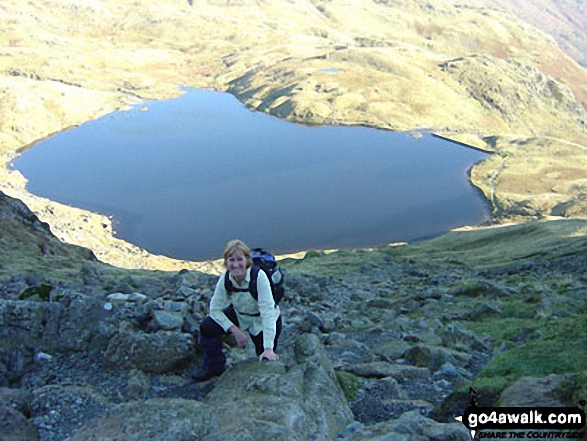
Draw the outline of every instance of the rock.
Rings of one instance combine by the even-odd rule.
[[[326,340],[326,349],[329,357],[334,368],[338,370],[340,369],[344,370],[346,366],[358,363],[374,361],[375,358],[372,353],[372,349],[366,345],[351,338],[346,338],[340,334],[329,334]]]
[[[37,441],[39,440],[36,428],[24,415],[11,407],[0,403],[0,432],[2,441]]]
[[[453,381],[461,377],[461,373],[452,363],[448,362],[443,364],[439,370],[434,373],[434,379],[444,379],[449,381]]]
[[[22,414],[26,415],[30,413],[30,403],[32,399],[32,394],[26,390],[3,387],[0,387],[0,402],[5,405],[8,405]]]
[[[53,385],[47,385],[34,390],[31,405],[31,420],[39,430],[40,439],[65,439],[69,429],[81,427],[84,421],[102,413],[110,404],[108,400],[91,386]],[[62,423],[66,421],[66,426]]]
[[[457,366],[464,366],[469,363],[471,356],[468,354],[452,350],[439,346],[417,345],[407,351],[404,358],[410,363],[416,366],[427,367],[433,371],[437,370],[445,363],[449,362]]]
[[[140,400],[112,407],[96,420],[88,423],[74,434],[72,438],[81,441],[114,438],[123,434],[125,441],[152,439],[167,441],[198,439],[209,441],[274,439],[279,440],[332,440],[354,420],[317,336],[306,334],[299,338],[292,351],[286,351],[280,361],[261,363],[255,358],[237,362],[225,372],[202,402],[178,398]],[[143,376],[137,371],[130,376]]]
[[[440,441],[470,441],[471,437],[470,433],[463,424],[457,422],[448,424],[436,422],[422,415],[416,410],[412,410],[402,414],[399,418],[366,427],[361,427],[355,430],[348,436],[344,438],[344,441],[374,441],[383,439],[393,441],[427,441],[431,440]]]
[[[318,440],[331,440],[353,421],[353,416],[332,369],[325,356],[324,350],[317,337],[311,334],[303,334],[296,343],[293,358],[290,362],[291,354],[282,356],[283,361],[271,363],[260,363],[255,359],[238,363],[222,376],[214,388],[203,402],[214,408],[223,432],[216,434],[218,440],[227,439],[239,432],[239,439]]]
[[[125,394],[129,397],[134,398],[138,398],[145,397],[149,391],[150,385],[150,379],[146,374],[139,370],[133,368],[129,373],[125,390]]]
[[[363,377],[372,378],[378,378],[391,377],[399,381],[402,381],[408,378],[426,378],[430,376],[430,370],[424,367],[419,367],[407,365],[392,364],[385,362],[374,362],[370,363],[365,363],[348,366],[346,369],[347,371]]]
[[[60,290],[58,299],[51,302],[0,300],[0,339],[3,343],[3,347],[11,353],[7,367],[9,374],[14,375],[21,371],[25,365],[33,362],[36,354],[43,353],[49,354],[72,351],[85,351],[95,348],[105,348],[115,329],[111,324],[117,319],[104,310],[100,301],[68,290]]]
[[[110,303],[115,304],[121,304],[126,302],[129,301],[130,294],[118,293],[112,293],[107,296],[107,299]]]
[[[390,340],[381,344],[374,348],[375,353],[389,362],[394,362],[399,359],[403,358],[406,351],[412,347],[413,345],[408,342],[404,340]]]
[[[176,330],[181,330],[184,320],[183,314],[179,312],[163,310],[153,311],[153,319],[151,323],[152,330],[165,330],[169,331]]]
[[[560,375],[552,374],[544,378],[524,377],[517,380],[506,389],[502,393],[499,400],[499,405],[505,407],[541,406],[544,407],[562,407],[575,405],[578,403],[571,403],[573,387],[573,378],[567,375]]]
[[[193,297],[197,295],[197,291],[196,290],[182,284],[176,291],[176,295],[183,298],[189,298]]]
[[[490,303],[486,302],[481,304],[477,306],[473,309],[465,311],[457,316],[458,318],[464,320],[476,320],[480,318],[483,318],[494,315],[493,316],[497,315],[501,312],[500,308]]]
[[[308,325],[304,325],[303,328],[308,330],[309,331],[314,327],[318,328],[321,332],[325,333],[328,332],[321,317],[314,313],[310,311],[309,310],[306,314],[305,319],[304,321],[308,323]]]
[[[185,399],[150,399],[135,401],[118,405],[111,408],[100,417],[90,422],[77,431],[71,438],[77,441],[88,441],[118,439],[123,436],[124,441],[143,441],[149,439],[161,441],[196,440],[208,440],[207,436],[216,433],[221,429],[211,409],[201,402]]]
[[[104,355],[104,364],[107,369],[139,369],[145,372],[158,374],[172,372],[185,368],[193,360],[195,343],[192,336],[184,333],[169,331],[161,331],[150,334],[138,331],[122,331],[112,338]]]
[[[489,336],[485,336],[481,338],[465,327],[461,324],[457,323],[449,323],[446,327],[442,328],[441,333],[442,344],[445,346],[462,350],[486,350],[490,346],[491,340]]]

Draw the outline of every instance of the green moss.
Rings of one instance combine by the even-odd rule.
[[[358,391],[362,388],[365,383],[365,379],[361,377],[348,372],[341,371],[337,371],[336,374],[339,383],[347,400],[352,402],[357,396]]]
[[[505,377],[498,377],[479,377],[473,382],[472,387],[479,392],[480,391],[484,391],[486,395],[495,396],[499,395],[506,387],[510,384],[511,380]]]
[[[21,300],[25,300],[35,296],[44,301],[50,301],[50,294],[53,289],[52,285],[48,283],[42,283],[34,287],[30,287],[21,292],[17,299]]]
[[[403,246],[389,247],[379,250],[393,257],[408,257],[415,260],[450,262],[461,262],[475,268],[480,269],[511,265],[513,261],[518,264],[529,261],[537,257],[555,257],[561,253],[569,255],[575,252],[583,253],[587,242],[587,239],[583,232],[587,224],[587,221],[580,219],[569,219],[565,220],[531,222],[506,227],[483,229],[472,231],[453,231],[423,242],[416,242]]]
[[[470,386],[476,391],[477,404],[480,406],[485,406],[489,407],[494,406],[502,392],[509,386],[512,380],[511,378],[498,376],[494,377],[484,377],[476,378]],[[468,396],[469,392],[469,386],[458,389],[455,392]]]
[[[367,266],[382,265],[386,265],[386,256],[382,253],[372,250],[354,249],[356,250],[342,250],[330,253],[326,253],[319,251],[308,251],[303,259],[284,259],[280,261],[280,265],[290,273],[297,273],[310,274],[320,276],[343,277],[354,271],[358,270]]]

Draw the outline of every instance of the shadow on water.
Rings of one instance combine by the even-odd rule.
[[[488,207],[482,196],[469,182],[468,171],[473,164],[485,158],[487,154],[426,134],[417,139],[411,135],[361,127],[325,126],[307,126],[284,121],[246,108],[230,94],[189,89],[184,96],[174,100],[149,102],[124,112],[116,112],[41,141],[14,161],[14,166],[29,180],[28,191],[57,201],[113,216],[116,221],[117,236],[154,253],[192,261],[218,258],[227,240],[238,237],[255,246],[265,246],[278,253],[307,249],[371,246],[430,237],[463,225],[476,225],[488,219]]]

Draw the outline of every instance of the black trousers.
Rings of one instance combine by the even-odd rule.
[[[213,319],[209,315],[200,323],[200,332],[199,343],[203,356],[203,364],[214,371],[223,369],[226,361],[226,358],[222,350],[222,338],[226,333],[222,327]],[[258,356],[262,354],[265,350],[263,342],[263,332],[261,332],[256,336],[249,334],[255,346],[255,351]],[[238,327],[239,323],[236,313],[232,305],[222,310],[229,320]],[[273,351],[277,349],[278,340],[282,330],[282,320],[280,315],[276,322],[276,333],[273,346]]]

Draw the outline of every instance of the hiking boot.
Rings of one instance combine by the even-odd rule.
[[[196,383],[203,382],[207,381],[213,378],[221,375],[224,371],[224,369],[217,371],[211,370],[204,366],[205,367],[201,367],[192,373],[192,378]]]

